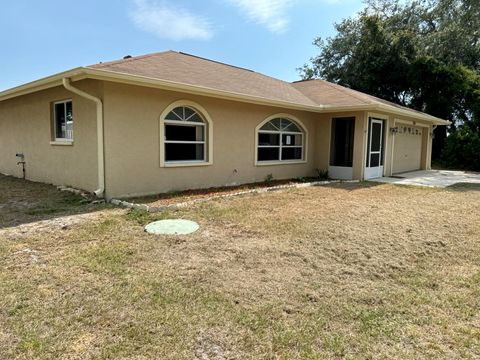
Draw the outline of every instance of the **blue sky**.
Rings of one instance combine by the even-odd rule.
[[[167,50],[177,50],[251,69],[262,73],[289,81],[299,79],[296,69],[317,53],[312,41],[317,36],[327,37],[334,34],[333,23],[352,15],[362,8],[362,0],[121,0],[111,1],[89,0],[46,0],[42,1],[17,0],[3,2],[0,14],[0,38],[2,46],[0,60],[0,91],[17,85],[72,68],[120,58],[126,55],[138,55]]]

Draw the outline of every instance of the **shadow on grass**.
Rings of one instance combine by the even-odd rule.
[[[106,206],[104,205],[92,204],[93,197],[88,199],[80,195],[58,190],[55,186],[16,178],[10,176],[0,175],[0,229],[44,220],[48,220],[71,215],[90,213],[100,210]]]
[[[353,191],[365,189],[372,188],[383,185],[385,185],[385,184],[377,182],[366,181],[352,182],[344,181],[346,182],[333,182],[328,184],[320,185],[318,186],[325,187],[339,189],[341,189],[347,191]]]
[[[480,191],[480,183],[456,183],[445,188],[448,190],[459,192],[479,191]]]

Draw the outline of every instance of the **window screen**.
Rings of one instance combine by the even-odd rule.
[[[332,119],[331,139],[330,158],[330,166],[349,167],[353,166],[354,136],[355,128],[355,117],[349,117],[347,118],[336,118]]]

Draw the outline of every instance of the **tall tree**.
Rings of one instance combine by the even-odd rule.
[[[322,78],[358,90],[453,121],[450,132],[454,131],[458,125],[478,123],[480,115],[475,109],[478,107],[479,89],[478,75],[480,71],[480,0],[420,0],[404,3],[397,0],[367,0],[365,8],[356,16],[335,24],[336,36],[326,39],[318,38],[313,42],[319,49],[319,55],[314,58],[300,70],[303,78]],[[438,157],[446,135],[446,127],[440,127],[437,132],[434,147],[434,157]]]

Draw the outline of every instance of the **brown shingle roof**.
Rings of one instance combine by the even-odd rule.
[[[328,81],[315,79],[295,82],[292,85],[318,104],[329,106],[344,106],[367,105],[381,104],[386,105],[420,114],[425,114],[419,111],[393,103],[371,95],[364,93],[336,84],[328,82]]]
[[[295,103],[301,105],[313,106],[317,104],[289,83],[249,70],[186,54],[172,51],[168,51],[108,62],[87,66],[91,68],[170,81],[183,84],[198,86],[223,91],[274,100]]]

